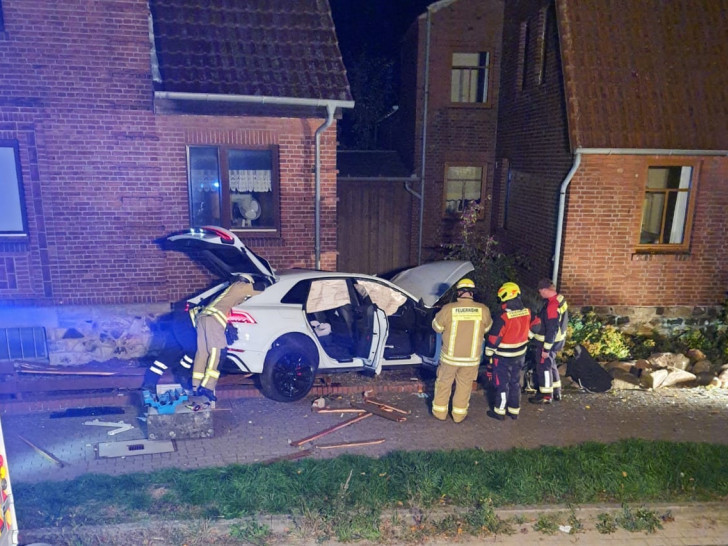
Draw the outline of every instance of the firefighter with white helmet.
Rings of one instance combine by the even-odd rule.
[[[442,334],[442,342],[432,407],[433,416],[441,420],[447,419],[453,384],[455,382],[455,391],[452,397],[452,419],[457,423],[462,422],[467,416],[473,381],[477,379],[478,371],[482,358],[485,334],[491,326],[492,322],[490,311],[486,305],[474,301],[473,296],[475,285],[472,279],[461,279],[456,286],[457,300],[447,304],[437,313],[431,325],[435,331]]]
[[[515,282],[505,282],[496,293],[501,303],[501,311],[495,318],[487,338],[485,353],[486,359],[491,359],[493,376],[492,385],[495,391],[493,406],[488,412],[489,416],[501,421],[505,420],[506,415],[513,419],[517,419],[520,412],[520,372],[524,365],[529,339],[530,326],[533,320],[532,312],[525,307],[521,299],[521,290]]]

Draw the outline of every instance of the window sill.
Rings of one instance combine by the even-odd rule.
[[[0,251],[9,252],[27,251],[30,240],[29,235],[14,236],[0,235]]]
[[[480,103],[472,102],[474,103],[462,102],[451,102],[449,107],[456,109],[493,109],[492,103]]]
[[[258,230],[254,229],[241,229],[231,228],[231,230],[236,236],[242,240],[247,239],[259,239],[263,238],[268,239],[278,239],[282,238],[279,230],[275,229],[262,229]]]

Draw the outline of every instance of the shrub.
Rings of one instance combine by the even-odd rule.
[[[478,217],[481,207],[477,205],[470,205],[463,211],[459,224],[459,242],[442,245],[446,260],[468,260],[474,265],[474,271],[471,276],[476,285],[475,299],[486,304],[493,309],[498,308],[500,303],[497,299],[497,290],[505,282],[510,281],[518,283],[517,266],[528,269],[528,264],[522,256],[509,256],[497,250],[498,242],[494,237],[487,237],[478,232],[476,228]]]

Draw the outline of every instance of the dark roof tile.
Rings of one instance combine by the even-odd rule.
[[[150,0],[154,24],[155,46],[162,80],[158,85],[158,90],[178,92],[227,94],[352,101],[351,95],[327,0]]]
[[[556,0],[561,38],[564,75],[572,143],[576,147],[601,147],[683,149],[728,149],[728,101],[725,93],[728,88],[728,0]]]

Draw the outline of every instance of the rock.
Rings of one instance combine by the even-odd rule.
[[[728,389],[728,369],[723,369],[717,378],[721,383],[721,388]]]
[[[640,379],[630,372],[616,367],[609,371],[613,378],[612,387],[618,390],[633,390],[641,388],[641,384]]]
[[[717,379],[715,375],[709,371],[705,371],[707,372],[702,372],[696,373],[696,386],[706,386],[712,384],[714,379]]]
[[[706,359],[706,355],[701,351],[698,349],[689,349],[686,354],[687,357],[693,362],[701,361]]]
[[[652,389],[656,389],[660,387],[665,380],[669,374],[668,369],[660,369],[649,372],[644,373],[641,379],[641,383],[644,388]]]
[[[690,370],[693,374],[698,375],[705,372],[710,372],[712,368],[712,364],[710,360],[704,359],[696,361],[693,365],[691,370]]]
[[[628,372],[634,367],[634,363],[625,361],[613,361],[605,364],[604,368],[611,373],[612,371],[617,369]]]
[[[651,363],[647,360],[643,359],[638,359],[635,363],[635,367],[641,369],[648,369],[652,368],[652,367]]]
[[[655,353],[649,357],[649,361],[654,367],[663,368],[669,368],[669,367],[682,370],[686,370],[690,363],[690,359],[685,356],[686,355],[671,353]]]
[[[683,369],[673,368],[668,368],[668,375],[659,387],[669,387],[684,383],[691,382],[696,380],[696,376],[693,374]]]

